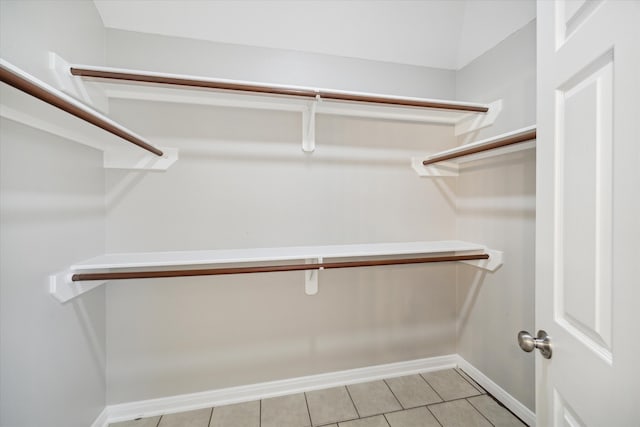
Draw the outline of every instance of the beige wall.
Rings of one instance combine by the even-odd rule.
[[[103,252],[105,244],[104,178],[101,153],[3,118],[0,122],[0,425],[15,427],[47,426],[56,427],[85,427],[91,424],[105,406],[105,291],[97,290],[66,304],[61,304],[48,293],[48,276],[67,267],[72,263]],[[47,51],[52,50],[72,60],[102,63],[104,56],[104,30],[94,5],[87,1],[52,2],[2,1],[0,5],[0,56],[42,79],[52,81],[47,71]]]
[[[145,175],[120,171],[107,171],[107,246],[109,251],[257,247],[449,239],[455,232],[455,206],[434,181],[422,180],[411,170],[408,159],[428,144],[442,148],[453,144],[452,128],[321,116],[317,123],[317,150],[311,155],[301,152],[299,114],[117,101],[112,103],[112,115],[123,121],[135,119],[138,130],[163,145],[180,147],[180,160],[166,173]],[[455,351],[455,268],[451,265],[322,271],[317,296],[305,296],[302,272],[114,283],[107,290],[108,402],[113,403],[164,396],[448,354]]]
[[[457,180],[457,235],[459,239],[480,242],[505,253],[505,263],[496,273],[483,275],[476,270],[466,266],[458,267],[457,303],[458,331],[458,353],[487,376],[528,407],[534,410],[534,355],[522,352],[515,341],[519,330],[534,331],[535,197],[535,149],[469,162]],[[485,103],[503,98],[503,111],[493,126],[466,138],[482,139],[535,123],[536,91],[535,22],[532,22],[457,73],[457,98]]]
[[[457,143],[449,127],[320,115],[317,124],[317,151],[311,155],[300,152],[300,117],[292,113],[138,102],[112,101],[110,115],[161,145],[180,147],[180,161],[164,174],[101,170],[101,153],[4,120],[1,124],[0,277],[0,346],[0,425],[82,426],[91,423],[106,403],[116,403],[446,354],[457,352],[532,409],[533,405],[533,358],[515,348],[515,335],[519,329],[533,329],[533,289],[534,153],[526,152],[475,162],[458,179],[420,180],[407,164],[410,156],[447,148]],[[3,57],[47,81],[46,52],[51,49],[72,62],[102,64],[106,42],[108,64],[116,66],[405,95],[487,102],[503,97],[505,109],[496,125],[473,136],[481,138],[535,122],[535,26],[530,25],[458,72],[268,49],[252,48],[108,30],[107,37],[91,2],[2,2],[0,49]],[[411,266],[321,272],[319,295],[304,295],[302,274],[292,273],[112,283],[62,306],[46,292],[46,276],[76,261],[107,251],[176,250],[450,239],[454,236],[506,251],[503,269],[476,280],[477,269],[447,265]],[[66,28],[55,24],[71,15],[76,18]]]
[[[107,40],[109,66],[207,76],[240,80],[259,81],[289,85],[298,85],[355,91],[363,91],[419,97],[452,99],[455,89],[455,71],[448,70],[296,51],[221,43],[109,29]]]

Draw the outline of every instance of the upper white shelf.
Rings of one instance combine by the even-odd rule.
[[[458,176],[458,163],[463,163],[488,157],[531,148],[535,147],[536,131],[536,125],[532,125],[486,139],[467,144],[430,155],[425,158],[412,158],[412,165],[415,171],[421,176],[429,177],[448,176]]]
[[[109,280],[125,278],[130,274],[132,278],[189,276],[196,275],[225,274],[256,272],[305,270],[305,287],[308,294],[317,293],[317,269],[400,264],[440,261],[460,261],[493,271],[502,264],[502,252],[487,249],[484,245],[459,241],[423,241],[417,242],[288,247],[196,251],[106,254],[73,264],[67,271],[50,276],[50,291],[55,297],[64,302]],[[227,269],[224,273],[220,273],[220,268],[201,274],[192,274],[197,267],[222,265]],[[416,259],[416,257],[433,255],[454,257],[454,259],[446,259],[439,257],[434,260]],[[282,265],[283,261],[299,260],[302,264],[290,265]],[[186,270],[170,271],[172,267],[186,267]],[[463,259],[480,255],[484,255],[483,259]]]
[[[70,75],[82,78],[86,84],[100,92],[107,98],[127,99],[277,110],[302,112],[302,149],[311,153],[315,147],[315,114],[330,114],[407,121],[446,124],[454,126],[457,135],[491,125],[501,110],[501,101],[487,104],[409,97],[298,86],[293,86],[175,74],[85,65],[70,65],[57,56],[56,62],[62,88],[67,87],[71,93],[78,91],[73,84],[64,83]]]
[[[123,153],[149,154],[161,159],[164,155],[163,151],[152,145],[142,137],[101,113],[46,83],[5,60],[0,58],[0,75],[2,82],[0,102],[0,114],[4,117],[48,132],[105,151],[116,151]]]

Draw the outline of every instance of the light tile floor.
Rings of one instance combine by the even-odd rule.
[[[111,424],[110,427],[315,427],[520,427],[526,426],[459,369],[444,370],[308,392],[262,400],[191,411]]]

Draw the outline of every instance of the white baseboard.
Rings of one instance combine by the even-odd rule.
[[[275,381],[208,391],[106,406],[105,410],[108,415],[108,422],[114,422],[130,420],[140,417],[147,417],[255,400],[284,395],[370,381],[444,369],[452,368],[456,366],[458,359],[456,354],[381,365]],[[95,423],[92,427],[106,427],[106,423],[99,425]]]
[[[108,415],[108,407],[105,407],[95,420],[91,425],[90,427],[106,427],[110,421]]]
[[[536,417],[534,412],[533,412],[479,370],[472,365],[459,355],[458,356],[457,366],[461,369],[489,393],[492,395],[511,411],[527,424],[532,427],[536,425]]]
[[[333,387],[445,369],[460,367],[473,379],[524,421],[531,426],[535,426],[535,415],[521,403],[457,354],[442,356],[327,373],[295,378],[200,392],[112,405],[107,406],[90,427],[107,427],[109,423],[131,420],[141,417],[148,417],[249,401]]]

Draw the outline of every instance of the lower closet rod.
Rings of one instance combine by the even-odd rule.
[[[392,259],[373,260],[303,264],[278,265],[264,266],[202,269],[180,270],[154,271],[124,272],[90,273],[72,274],[72,281],[116,280],[125,279],[161,278],[218,275],[251,273],[274,272],[344,268],[392,265],[413,264],[439,262],[445,262],[488,259],[489,254],[472,254],[470,255],[459,255],[432,257]]]

